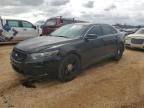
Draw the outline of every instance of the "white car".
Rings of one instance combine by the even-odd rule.
[[[131,48],[137,48],[144,49],[144,28],[140,28],[142,29],[139,29],[136,33],[126,36],[125,41],[125,46]]]
[[[6,18],[8,19],[2,18],[0,18],[0,43],[11,42],[16,42],[31,38],[36,37],[40,36],[39,35],[39,33],[37,27],[35,26],[31,23],[27,21],[23,20],[12,19]]]

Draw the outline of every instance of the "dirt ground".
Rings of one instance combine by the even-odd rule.
[[[36,88],[27,88],[23,86],[19,82],[20,77],[13,71],[10,65],[9,56],[13,46],[0,46],[0,86],[2,86],[3,79],[6,82],[10,82],[7,84],[12,85],[8,89],[3,91],[0,95],[0,108],[144,108],[144,52],[135,50],[125,50],[123,58],[119,62],[115,62],[111,60],[107,60],[92,66],[82,72],[77,78],[70,82],[65,83],[55,80],[51,80],[43,81],[35,83]]]

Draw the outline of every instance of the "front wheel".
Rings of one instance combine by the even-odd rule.
[[[69,54],[71,55],[66,56],[61,63],[59,69],[58,74],[58,78],[63,81],[69,81],[74,79],[79,71],[80,71],[80,61],[79,57],[73,54]]]
[[[115,60],[117,61],[121,59],[123,54],[124,49],[124,45],[122,44],[121,43],[118,47],[118,49],[117,49],[115,54],[114,59]]]

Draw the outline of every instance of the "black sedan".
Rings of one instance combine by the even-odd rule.
[[[80,71],[82,69],[92,64],[107,58],[112,58],[119,61],[123,54],[124,49],[124,45],[122,39],[121,41],[121,36],[122,34],[113,27],[109,25],[105,24],[98,24],[82,23],[78,23],[76,24],[70,24],[62,27],[58,29],[52,33],[48,36],[39,37],[27,40],[20,43],[15,46],[12,52],[11,57],[11,63],[13,68],[18,72],[24,75],[31,77],[38,77],[49,76],[53,75],[58,77],[60,80],[67,81],[74,79],[76,76]]]

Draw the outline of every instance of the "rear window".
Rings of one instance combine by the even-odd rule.
[[[47,26],[55,26],[56,24],[56,19],[49,19],[49,21],[48,19],[44,25]]]

